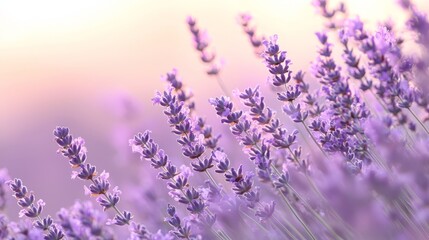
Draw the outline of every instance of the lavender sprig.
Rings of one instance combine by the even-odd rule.
[[[186,103],[186,107],[192,112],[195,108],[195,103],[192,98],[194,94],[187,89],[185,89],[182,82],[178,77],[177,73],[178,73],[177,69],[173,69],[172,71],[167,73],[163,78],[166,81],[170,84],[177,97],[179,101]]]
[[[117,187],[113,188],[110,192],[110,183],[108,179],[109,175],[108,173],[104,171],[99,175],[97,177],[96,167],[86,162],[87,156],[83,138],[75,138],[69,133],[69,129],[65,127],[57,127],[54,131],[55,140],[60,147],[61,148],[57,151],[69,160],[69,164],[73,167],[79,168],[79,170],[72,173],[72,178],[78,178],[82,180],[86,180],[91,182],[90,186],[85,188],[86,193],[88,193],[97,196],[97,201],[101,207],[105,210],[112,208],[114,209],[116,213],[114,218],[108,221],[109,223],[121,226],[126,225],[130,225],[133,217],[129,211],[125,211],[121,212],[116,206],[120,199],[120,192]]]
[[[73,206],[68,209],[63,208],[57,213],[57,217],[61,226],[64,230],[65,234],[70,238],[75,239],[86,239],[95,238],[110,239],[114,239],[112,231],[105,226],[107,217],[104,213],[94,209],[91,202],[76,202]]]
[[[249,113],[253,121],[259,125],[262,130],[261,132],[269,135],[272,138],[267,138],[267,141],[271,142],[273,147],[279,150],[287,149],[289,153],[287,158],[297,166],[299,170],[302,170],[308,182],[312,188],[322,199],[326,206],[326,199],[314,183],[313,179],[309,176],[309,163],[307,159],[301,159],[301,148],[300,146],[292,150],[292,146],[296,144],[297,134],[297,130],[294,130],[291,134],[287,134],[287,130],[281,126],[279,119],[275,118],[273,111],[268,107],[265,106],[264,98],[260,94],[259,88],[257,87],[253,89],[249,88],[239,95],[245,105],[250,108]],[[289,184],[289,172],[284,170],[280,172],[276,167],[273,167],[274,171],[279,175],[278,179],[274,181],[275,188],[286,193],[291,190],[299,196],[298,192]],[[311,206],[302,199],[305,208],[309,210],[332,234],[334,236],[338,238],[338,234],[324,221],[318,213],[313,210]]]
[[[174,200],[187,206],[187,210],[193,215],[200,217],[208,211],[207,206],[208,206],[202,198],[199,192],[189,184],[188,178],[185,174],[181,174],[177,171],[177,167],[172,163],[164,152],[154,141],[151,137],[149,131],[145,131],[144,133],[138,133],[134,138],[130,140],[130,145],[134,152],[140,153],[142,160],[150,161],[153,168],[163,170],[158,174],[158,178],[168,181],[167,185],[171,190],[171,196],[173,196]],[[173,232],[177,237],[188,239],[191,235],[191,227],[188,225],[179,229],[178,226],[171,225],[177,229]]]
[[[62,229],[54,224],[52,218],[49,216],[43,218],[40,216],[45,205],[45,202],[41,199],[37,200],[37,202],[34,194],[28,190],[28,188],[23,184],[21,179],[16,178],[13,180],[9,180],[8,184],[13,193],[13,195],[17,200],[18,205],[22,208],[19,214],[20,218],[21,217],[25,216],[33,220],[34,227],[35,227],[45,232],[45,236],[44,239],[49,240],[59,240],[64,238],[64,234],[62,231]]]
[[[246,152],[250,156],[250,160],[257,166],[257,174],[262,182],[274,182],[271,175],[272,161],[270,158],[270,148],[267,142],[262,141],[261,134],[256,131],[252,131],[251,122],[244,117],[242,111],[234,111],[232,102],[227,97],[219,97],[221,98],[210,99],[210,103],[215,109],[217,113],[221,118],[221,122],[230,125],[230,129],[233,135],[235,135],[241,144],[251,149]],[[280,191],[280,193],[288,207],[296,218],[301,224],[312,239],[316,239],[314,235],[303,220],[298,214],[285,195],[286,192]]]
[[[361,20],[357,18],[348,20],[348,23],[342,35],[343,40],[349,38],[357,41],[359,45],[359,50],[368,58],[368,69],[374,79],[379,80],[373,84],[376,90],[377,97],[381,103],[398,125],[404,125],[408,123],[411,129],[413,129],[413,125],[405,114],[401,109],[406,109],[425,131],[429,135],[429,131],[418,117],[411,108],[412,105],[415,101],[419,107],[427,112],[426,101],[417,101],[418,91],[409,86],[408,82],[410,77],[405,74],[410,71],[412,66],[405,61],[400,61],[403,57],[400,46],[402,40],[396,38],[391,26],[380,26],[378,30],[373,34],[367,33]]]
[[[330,9],[328,7],[328,1],[326,0],[313,0],[312,3],[320,15],[327,19],[328,23],[326,25],[327,28],[331,29],[335,29],[339,27],[343,24],[341,20],[341,19],[338,20],[334,18],[339,14],[337,13],[346,13],[345,3],[341,2],[339,4],[336,8]]]
[[[193,123],[188,114],[188,110],[184,107],[184,103],[179,101],[175,95],[173,95],[170,88],[162,93],[157,93],[156,97],[153,100],[155,104],[158,104],[165,108],[164,113],[168,118],[168,121],[172,128],[172,132],[180,137],[177,141],[182,147],[182,154],[186,157],[190,158],[191,160],[200,158],[204,154],[205,150],[204,143],[201,142],[194,130],[195,128]],[[208,164],[207,167],[211,167],[211,164]],[[207,159],[208,163],[211,160]]]
[[[331,131],[324,135],[323,144],[331,151],[337,151],[343,154],[348,162],[353,166],[353,171],[361,169],[362,161],[368,161],[369,157],[365,149],[365,140],[356,139],[355,134],[364,135],[361,125],[369,115],[369,111],[359,97],[351,92],[348,82],[348,78],[342,76],[341,72],[341,68],[337,66],[330,53],[323,49],[331,49],[331,44],[327,41],[327,37],[325,33],[316,33],[317,37],[322,45],[319,58],[314,62],[314,69],[315,75],[325,87],[323,89],[326,99],[330,101],[329,109],[328,113],[330,116],[329,126],[331,126]],[[329,138],[333,140],[328,141]],[[348,144],[341,144],[345,142]]]
[[[201,61],[206,64],[210,65],[208,70],[206,72],[208,75],[216,77],[218,84],[224,93],[224,94],[229,95],[229,91],[223,82],[220,76],[220,72],[221,68],[220,64],[214,63],[215,57],[215,53],[210,53],[207,49],[209,44],[207,34],[199,29],[197,25],[196,18],[189,16],[187,19],[187,23],[190,31],[193,37],[195,48],[200,54]]]
[[[216,196],[220,196],[215,198],[216,199],[225,197],[223,189],[214,179],[209,172],[208,169],[212,167],[217,163],[216,173],[224,174],[225,180],[234,184],[232,188],[237,197],[245,199],[249,208],[254,209],[256,204],[263,206],[265,205],[258,198],[253,197],[259,195],[258,189],[253,189],[253,174],[245,173],[242,170],[243,165],[240,165],[237,173],[234,168],[230,168],[229,161],[224,152],[224,150],[217,145],[220,135],[213,137],[211,126],[207,125],[203,119],[197,116],[193,116],[198,120],[195,121],[193,130],[197,135],[204,136],[204,145],[206,148],[211,150],[211,156],[201,159],[199,156],[196,163],[192,162],[191,164],[194,171],[202,173],[202,172],[206,173],[211,182],[206,182],[208,185],[211,193]],[[180,91],[179,93],[177,86],[183,87],[183,83],[177,78],[177,70],[174,70],[169,74],[171,79],[174,79],[174,82],[168,81],[171,85],[173,95],[177,97],[177,100],[185,105],[189,102],[192,102],[190,98],[181,101]],[[186,115],[191,116],[191,114],[196,115],[193,111],[195,109],[189,109],[189,111],[183,111]],[[254,219],[245,214],[241,210],[241,213],[248,217],[253,221],[256,221]],[[265,229],[258,223],[256,224],[263,230]],[[159,102],[159,97],[157,97],[155,102]],[[262,220],[267,220],[267,218],[259,218]],[[260,210],[264,213],[264,208]]]
[[[183,239],[193,239],[197,237],[191,233],[191,229],[189,225],[187,223],[183,224],[181,218],[176,214],[176,210],[174,206],[170,205],[168,205],[167,210],[167,212],[169,216],[166,220],[170,226],[174,228],[173,234],[177,237]]]
[[[256,56],[260,57],[261,54],[263,50],[262,42],[264,39],[264,37],[257,36],[255,33],[255,27],[252,27],[250,24],[252,17],[249,13],[243,13],[239,15],[238,20],[243,30],[246,34],[253,48],[256,55]]]
[[[290,69],[291,60],[286,58],[286,51],[281,51],[277,41],[279,36],[275,35],[263,42],[265,49],[262,56],[263,56],[265,63],[271,75],[269,79],[272,85],[276,87],[283,87],[287,90],[282,93],[278,93],[278,100],[284,103],[283,110],[287,115],[289,115],[294,122],[301,123],[313,141],[325,157],[328,157],[323,149],[310,130],[305,122],[309,113],[301,109],[300,102],[296,106],[293,101],[296,100],[301,93],[300,87],[296,86],[295,88],[288,85],[288,84],[292,78],[292,72]]]
[[[217,142],[220,137],[221,136],[213,137],[211,127],[207,125],[202,118],[197,118],[196,122],[191,119],[191,110],[184,107],[187,102],[181,101],[180,96],[171,91],[172,88],[167,89],[169,90],[157,94],[153,101],[159,104],[165,108],[164,113],[169,118],[169,122],[172,128],[172,132],[179,137],[178,142],[182,147],[183,155],[195,161],[191,163],[192,169],[197,172],[205,172],[215,188],[219,187],[217,182],[213,178],[208,170],[214,166],[213,161],[217,158],[213,158],[214,151],[218,151]],[[203,155],[210,149],[211,151],[211,157]],[[199,137],[196,136],[204,136],[204,141]],[[176,81],[177,86],[178,85],[183,83]],[[198,151],[198,154],[191,154],[196,151]],[[176,75],[177,71],[172,73]],[[177,75],[173,77],[177,79]],[[173,84],[170,85],[174,88]]]

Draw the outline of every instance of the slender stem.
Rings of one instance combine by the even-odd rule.
[[[217,235],[215,236],[219,239],[224,239],[226,238],[222,237],[220,233],[216,231],[212,228],[210,228],[211,232],[215,235]]]
[[[220,232],[225,236],[228,238],[226,239],[230,239],[227,234],[223,232],[224,231],[220,229],[219,232]],[[180,190],[185,197],[186,197],[186,195],[183,189],[180,189]],[[212,214],[211,212],[207,207],[206,210],[208,214]],[[167,171],[166,167],[164,166],[161,168],[165,171]],[[217,231],[216,231],[212,228],[211,227],[212,232],[217,233]],[[175,179],[173,177],[172,180],[175,183],[177,183]],[[220,237],[222,236],[217,235]],[[206,172],[207,174],[207,171]]]
[[[205,172],[208,177],[215,187],[218,187],[218,185],[214,178],[213,177],[208,170],[207,168],[204,172]]]
[[[300,163],[298,158],[293,152],[290,147],[287,147],[287,148],[289,152],[292,156],[294,160],[298,165],[299,166],[301,166],[301,163]]]
[[[332,235],[337,237],[337,239],[342,239],[321,217],[316,211],[312,209],[312,208],[305,200],[293,187],[288,184],[288,188],[292,190],[298,197],[302,202],[304,207],[308,210],[315,216],[318,221],[322,223],[327,229],[327,230],[331,232]],[[278,169],[274,167],[273,166],[274,171],[278,174],[280,175],[280,173]],[[320,192],[320,196],[326,203],[326,200],[322,194]],[[342,219],[340,217],[333,212],[332,214],[333,214],[340,219]],[[317,188],[315,185],[314,188]]]
[[[239,212],[243,213],[244,215],[257,224],[257,226],[258,226],[263,230],[267,231],[257,220],[253,219],[254,218],[250,216],[240,209],[239,208]],[[216,181],[215,181],[213,177],[207,169],[205,172],[206,174],[209,178],[212,183],[216,186],[218,186]],[[220,193],[222,196],[223,189],[219,189],[221,190]]]
[[[288,236],[294,240],[297,240],[297,238],[290,232],[288,228],[283,225],[274,215],[273,218],[275,221],[279,226],[277,226],[280,230],[281,231],[285,231]],[[300,232],[295,229],[293,230],[297,231],[298,233]],[[274,221],[273,223],[275,224]],[[301,236],[303,237],[302,234]]]
[[[227,235],[221,230],[219,230],[217,231],[212,228],[211,229],[211,230],[219,239],[230,240],[232,239],[227,236],[229,235]]]
[[[328,157],[328,156],[317,141],[307,126],[304,122],[301,122],[302,124],[303,125],[310,136],[319,149],[323,154],[327,159]]]
[[[399,211],[404,218],[405,220],[408,224],[414,230],[416,234],[423,234],[422,236],[426,235],[427,234],[423,228],[422,230],[422,227],[414,223],[414,221],[410,218],[408,216],[398,204],[399,203],[395,202],[393,204]]]
[[[306,239],[306,237],[304,237],[304,236],[295,226],[286,219],[284,218],[280,219],[283,220],[297,236],[301,239]]]
[[[264,231],[268,234],[269,234],[268,228],[267,230],[264,226],[263,226],[256,220],[254,219],[244,211],[241,210],[240,213],[244,215],[254,222],[257,225]]]
[[[305,223],[299,216],[298,214],[293,207],[289,202],[289,200],[284,196],[283,192],[279,190],[280,195],[282,195],[283,199],[286,203],[293,213],[293,214],[297,219],[303,226],[307,232],[308,232],[311,237],[312,235],[312,239],[315,240],[314,236],[311,232],[307,225]],[[279,176],[281,175],[275,166],[272,165],[272,162],[271,164],[271,168],[275,169],[275,170]],[[257,144],[253,145],[258,149],[261,150],[261,147]],[[248,131],[245,131],[246,135],[250,136],[249,135]]]
[[[312,151],[313,149],[310,144],[307,138],[303,132],[301,131],[299,131],[299,132],[301,136],[304,141],[305,145],[310,149],[310,151],[314,152]]]
[[[428,135],[429,133],[429,131],[426,127],[419,119],[415,114],[410,108],[407,108],[408,110],[419,123],[426,132]]]
[[[379,97],[372,89],[371,87],[370,91],[371,93],[376,99],[382,107],[386,112],[389,112],[386,106],[385,107],[385,103],[384,100]]]
[[[320,215],[320,214],[313,209],[312,208],[308,203],[304,202],[306,204],[303,204],[306,209],[310,211],[323,226],[337,239],[342,239],[332,228]],[[298,194],[298,197],[303,201],[305,200],[293,189],[294,194]],[[322,200],[326,203],[326,199],[321,195]],[[308,177],[308,175],[306,175],[308,180],[310,181]],[[290,188],[292,188],[291,186]],[[335,213],[334,215],[336,215]],[[337,217],[339,217],[338,215]]]
[[[281,192],[281,195],[288,207],[291,211],[292,213],[295,217],[301,224],[304,228],[305,230],[309,235],[311,239],[316,240],[316,239],[312,232],[311,231],[299,215],[294,208],[290,203],[286,196],[285,196],[283,192]]]
[[[109,201],[109,202],[112,206],[112,207],[119,216],[123,219],[125,219],[125,217],[124,216],[116,206],[117,205],[115,205],[111,202],[109,197],[108,197],[106,193],[102,193],[102,194],[105,198],[105,200]],[[95,185],[96,185],[95,181],[92,179],[90,179],[91,182]],[[127,220],[126,224],[128,225],[130,224]]]
[[[222,79],[219,74],[220,73],[216,74],[216,77],[218,84],[223,92],[226,96],[231,98],[231,95],[230,95],[228,90]]]

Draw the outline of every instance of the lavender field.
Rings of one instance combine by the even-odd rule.
[[[317,0],[251,1],[161,1],[77,1],[68,3],[59,1],[30,2],[26,5],[0,2],[0,177],[0,239],[223,239],[370,239],[429,239],[429,16],[429,4],[426,0],[340,1]]]

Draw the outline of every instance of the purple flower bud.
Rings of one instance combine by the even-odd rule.
[[[179,217],[177,215],[173,214],[171,217],[171,218],[168,219],[168,223],[172,226],[176,228],[180,228],[181,226],[181,221]]]
[[[274,36],[269,37],[269,40],[264,40],[263,43],[264,47],[265,45],[265,49],[264,54],[265,54],[269,56],[273,56],[277,54],[278,53],[280,48],[279,47],[277,43],[278,37],[277,35],[272,35]]]
[[[59,240],[64,238],[65,236],[61,229],[59,229],[56,225],[52,225],[49,229],[47,234],[44,239],[47,240]]]
[[[224,173],[229,170],[229,165],[230,163],[228,158],[224,158],[223,160],[219,160],[218,164],[216,165],[217,167],[218,168],[214,171],[217,173]]]
[[[131,222],[131,239],[136,239],[134,240],[141,239],[149,239],[149,233],[144,225],[135,223],[136,222]]]
[[[203,172],[210,168],[214,166],[212,163],[213,163],[213,161],[212,157],[208,157],[210,158],[206,158],[203,160],[198,160],[197,163],[191,163],[193,170],[200,172]]]
[[[120,192],[117,188],[116,186],[113,191],[113,193],[111,192],[110,191],[107,195],[106,193],[106,198],[100,197],[97,198],[97,202],[102,206],[104,211],[115,206],[119,202],[120,198],[119,196]]]
[[[113,223],[116,225],[122,226],[125,225],[129,225],[132,218],[133,218],[130,212],[124,211],[123,211],[122,215],[116,215],[113,220]]]
[[[284,192],[286,192],[288,190],[289,186],[288,187],[289,179],[289,173],[287,171],[283,171],[283,172],[274,183],[274,186],[278,189],[279,189]]]
[[[326,34],[327,33],[321,32],[317,32],[315,33],[319,41],[322,45],[325,45],[327,42],[328,38]]]
[[[274,201],[273,200],[270,204],[266,204],[264,205],[256,211],[255,215],[259,217],[261,221],[269,219],[273,214],[274,213],[275,205],[276,205]]]
[[[169,162],[165,168],[166,170],[165,172],[159,173],[158,177],[159,176],[162,179],[166,180],[170,179],[174,177],[178,174],[176,170],[176,167]]]
[[[296,131],[295,131],[287,136],[286,135],[286,130],[284,129],[278,129],[278,131],[277,132],[273,134],[274,141],[273,146],[279,148],[290,148],[290,146],[296,142],[296,136],[298,132]]]
[[[247,206],[252,209],[255,208],[256,204],[260,202],[260,194],[258,186],[253,189],[255,190],[249,191],[243,194],[246,200]]]
[[[185,177],[181,176],[179,176],[175,181],[171,182],[168,183],[168,186],[172,189],[182,190],[186,185],[187,187],[188,181],[189,180]]]
[[[223,96],[220,98],[213,98],[209,99],[210,104],[215,107],[215,108],[217,115],[221,116],[222,117],[228,116],[232,111],[233,105],[229,98]]]
[[[33,204],[33,203],[35,199],[34,195],[30,193],[30,195],[29,196],[25,196],[22,198],[18,200],[18,205],[23,208],[26,208]]]
[[[199,157],[204,153],[205,149],[203,145],[199,144],[194,144],[196,145],[187,146],[183,148],[183,155],[190,158],[190,159],[194,159]]]
[[[176,211],[175,207],[169,204],[168,203],[167,212],[172,218],[176,213]]]
[[[184,195],[180,197],[179,202],[185,204],[189,204],[194,200],[198,199],[200,196],[200,195],[193,187],[190,191],[190,189],[187,189]]]
[[[245,194],[246,192],[250,191],[253,185],[252,177],[247,175],[246,177],[239,181],[234,182],[234,185],[233,189],[236,194],[241,195]]]
[[[36,221],[35,226],[38,228],[42,229],[44,231],[48,230],[53,223],[53,221],[51,217],[49,216],[41,220]]]
[[[89,188],[92,194],[98,195],[100,194],[104,194],[109,190],[110,184],[106,178],[100,176],[93,180],[93,184],[91,184]]]
[[[191,212],[193,214],[199,214],[203,212],[206,206],[204,202],[200,199],[198,200],[192,200],[189,204],[187,208],[187,210]]]
[[[176,229],[178,230],[172,232],[177,236],[177,237],[185,239],[189,239],[189,238],[191,235],[191,230],[189,225],[186,225],[184,226]]]
[[[89,180],[93,179],[96,173],[96,167],[90,164],[80,165],[80,171],[77,175],[77,177],[83,180]]]
[[[296,85],[295,88],[295,90],[292,86],[288,86],[287,90],[286,92],[278,93],[276,94],[278,95],[277,99],[280,101],[287,102],[291,102],[295,100],[300,96],[301,92],[301,91],[298,85]]]
[[[301,112],[300,104],[298,104],[295,106],[292,104],[288,104],[290,105],[285,105],[283,108],[284,112],[288,114],[294,122],[304,122],[308,116],[308,112],[307,111]]]
[[[233,168],[232,168],[228,171],[225,174],[225,179],[230,182],[238,182],[242,180],[243,180],[242,166],[241,164],[237,171]]]

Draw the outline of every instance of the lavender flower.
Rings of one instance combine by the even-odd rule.
[[[56,226],[50,216],[43,218],[40,216],[45,205],[44,201],[40,199],[36,202],[35,195],[27,189],[27,187],[23,185],[22,180],[16,178],[13,180],[9,180],[8,184],[10,188],[13,192],[13,196],[17,199],[18,204],[22,209],[19,214],[20,218],[21,217],[25,216],[31,219],[36,219],[34,222],[34,226],[40,230],[45,232],[45,239],[59,240],[64,238],[64,235],[61,229]]]
[[[261,182],[271,182],[275,186],[276,178],[273,178],[272,169],[277,172],[276,167],[272,165],[272,160],[270,156],[270,148],[266,141],[262,141],[261,134],[257,132],[257,130],[251,128],[251,122],[244,117],[241,117],[242,112],[233,112],[233,105],[228,98],[220,97],[222,98],[211,99],[210,102],[215,108],[218,114],[221,118],[221,122],[228,123],[232,123],[230,127],[231,131],[245,148],[251,148],[246,152],[257,167],[257,174]],[[314,235],[290,203],[285,195],[285,191],[280,191],[284,200],[295,217],[302,225],[310,238],[315,239]],[[274,211],[274,203],[269,206],[271,207],[264,206],[258,210],[255,215],[260,217],[264,220],[272,215],[272,211]],[[239,194],[246,193],[251,187],[252,183],[249,178],[248,178],[236,185],[235,191]],[[240,179],[240,170],[236,171],[232,169],[228,174],[228,179]],[[240,96],[245,99],[251,99],[251,95],[256,95],[257,91],[253,91],[250,89]],[[248,193],[250,203],[249,206],[253,205],[252,200],[254,200],[257,194]],[[248,100],[250,101],[244,104],[256,103],[257,101]],[[235,120],[234,123],[229,121],[233,115]],[[252,111],[257,115],[258,111]],[[286,234],[291,237],[290,233]],[[278,50],[273,51],[278,52]]]
[[[196,19],[190,16],[187,18],[187,22],[190,31],[193,37],[195,49],[199,52],[201,61],[209,66],[206,72],[208,75],[216,77],[218,84],[224,93],[224,94],[229,95],[229,91],[227,89],[220,76],[221,64],[219,63],[215,63],[215,53],[210,53],[207,49],[209,43],[208,40],[207,34],[199,29],[196,23]]]
[[[167,153],[153,138],[150,130],[136,134],[129,142],[133,152],[154,168],[153,176],[143,164],[137,173],[134,168],[126,176],[142,184],[123,193],[111,183],[109,172],[99,170],[89,162],[84,139],[72,137],[68,128],[58,126],[54,131],[55,142],[59,145],[58,153],[64,156],[72,168],[72,177],[87,181],[85,193],[95,197],[100,208],[95,208],[91,203],[79,200],[70,208],[61,208],[54,217],[43,217],[44,205],[19,179],[10,180],[5,169],[0,169],[0,212],[0,239],[124,239],[128,234],[128,239],[311,239],[427,239],[429,232],[429,147],[429,131],[426,126],[429,110],[428,80],[429,52],[429,22],[426,13],[410,0],[397,1],[408,17],[404,26],[399,25],[393,20],[380,23],[372,32],[359,17],[349,18],[344,4],[333,5],[327,0],[314,0],[313,5],[325,21],[326,27],[314,35],[320,45],[315,51],[317,55],[309,69],[295,70],[289,55],[279,46],[277,35],[267,38],[256,33],[250,14],[241,14],[238,20],[253,49],[263,61],[269,74],[269,87],[275,91],[274,100],[262,94],[264,87],[246,87],[231,98],[220,80],[220,66],[213,51],[209,49],[208,35],[198,27],[195,19],[191,17],[186,20],[195,46],[208,75],[216,78],[226,94],[209,100],[220,120],[230,131],[230,135],[219,132],[216,126],[210,126],[211,117],[198,116],[193,93],[180,78],[176,68],[161,77],[169,86],[153,98],[153,103],[161,106],[171,130],[179,145],[179,150]],[[136,222],[131,212],[118,209],[119,202],[127,198],[132,193],[134,208],[150,227],[156,229],[153,234],[145,225]],[[3,214],[9,211],[5,196],[9,189],[17,200],[21,218],[15,222]],[[224,150],[223,144],[230,144],[235,137],[240,147],[229,146]],[[165,189],[159,187],[156,179],[163,179]],[[283,112],[291,118],[285,121],[279,112]],[[338,48],[342,56],[335,54]],[[323,155],[315,151],[317,146]]]
[[[192,99],[193,95],[190,91],[185,89],[182,82],[177,76],[177,69],[173,69],[172,71],[168,73],[163,77],[165,81],[167,81],[171,86],[176,94],[179,101],[188,103],[187,104],[187,108],[191,110],[192,111],[195,107],[195,103]]]
[[[86,239],[93,238],[114,239],[113,234],[111,230],[106,227],[107,215],[93,208],[92,202],[76,202],[73,206],[68,209],[62,208],[57,214],[58,220],[59,218],[59,223],[64,230],[66,236],[70,238]]]
[[[324,0],[313,0],[312,4],[315,7],[319,14],[328,20],[328,22],[326,25],[326,27],[331,29],[335,29],[342,25],[342,21],[340,20],[336,20],[335,18],[338,14],[336,13],[346,13],[345,4],[341,1],[337,7],[333,9],[329,9],[328,6],[328,2],[330,1]]]
[[[0,170],[0,210],[2,210],[5,208],[6,204],[6,190],[7,190],[6,186],[6,182],[8,182],[10,178],[8,174],[7,169],[3,168],[1,169]]]
[[[250,26],[250,21],[252,20],[252,16],[248,13],[243,13],[239,15],[238,20],[239,23],[244,31],[248,37],[251,44],[254,49],[255,54],[259,57],[262,52],[262,42],[264,39],[264,37],[260,37],[255,34],[255,28]]]
[[[130,140],[130,146],[132,146],[133,151],[140,153],[142,161],[144,159],[150,161],[152,166],[156,169],[162,169],[158,176],[159,178],[170,181],[166,184],[171,190],[170,194],[178,202],[186,205],[188,210],[191,214],[198,215],[202,214],[205,210],[207,206],[200,197],[200,193],[188,183],[188,177],[185,175],[178,172],[176,167],[171,163],[166,154],[158,146],[150,136],[150,131],[145,131],[147,132],[137,134],[134,138]],[[191,234],[191,228],[188,224],[184,227],[172,225],[176,230],[172,233],[181,238],[189,238]]]
[[[177,135],[182,137],[177,141],[182,145],[182,151],[183,155],[191,159],[195,159],[200,157],[204,153],[205,149],[204,145],[200,142],[192,128],[192,123],[188,116],[188,111],[183,107],[183,102],[179,102],[175,96],[173,96],[170,89],[156,95],[154,102],[158,103],[167,109],[163,113],[168,116],[169,122],[173,128],[172,132]]]
[[[111,208],[113,208],[116,213],[114,218],[108,221],[109,223],[121,226],[126,225],[130,225],[132,218],[130,211],[125,211],[121,212],[116,206],[120,199],[120,192],[117,187],[110,191],[110,183],[108,180],[109,174],[104,171],[98,176],[96,176],[96,167],[87,163],[85,164],[87,157],[86,152],[86,148],[84,145],[84,140],[81,138],[73,138],[69,131],[69,129],[64,127],[57,127],[54,131],[55,140],[61,148],[57,151],[65,157],[69,159],[69,163],[72,167],[76,167],[80,168],[78,172],[73,172],[72,178],[78,177],[82,180],[87,180],[91,181],[90,187],[85,187],[86,193],[98,196],[97,201],[104,210]]]
[[[13,222],[9,223],[9,226],[11,230],[9,234],[10,234],[11,237],[15,237],[17,239],[29,239],[40,240],[44,240],[46,237],[43,232],[44,231],[39,228],[35,228],[32,221],[31,221],[27,219],[22,221],[17,222]]]

